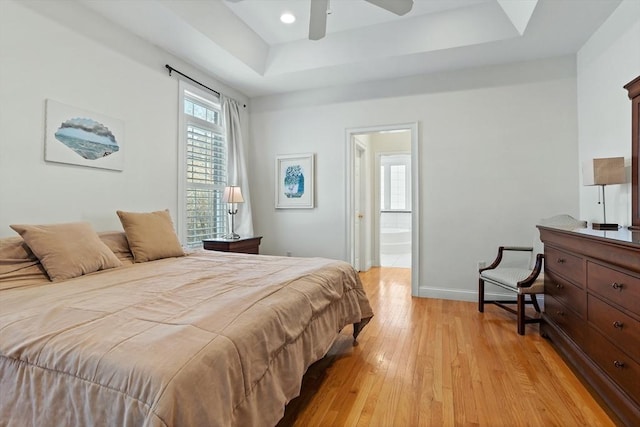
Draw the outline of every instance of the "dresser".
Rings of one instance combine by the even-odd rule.
[[[582,229],[571,231],[538,226],[544,247],[545,263],[545,281],[544,310],[540,327],[540,334],[549,340],[562,357],[588,386],[618,424],[630,426],[640,426],[640,233],[627,230],[605,231]]]

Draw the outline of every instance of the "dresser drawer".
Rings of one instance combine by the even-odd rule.
[[[593,295],[588,295],[588,320],[590,324],[604,334],[607,338],[640,363],[640,321],[637,320],[623,313],[619,310],[598,298]]]
[[[545,293],[552,296],[565,306],[570,308],[583,318],[586,316],[586,302],[584,290],[561,277],[557,275],[552,271],[547,270],[545,273]]]
[[[640,278],[600,264],[588,262],[587,267],[588,272],[587,287],[589,290],[622,307],[634,313],[639,313],[640,309]]]
[[[593,328],[589,328],[588,335],[587,351],[592,360],[612,378],[614,382],[634,400],[640,404],[640,365],[605,338]]]
[[[579,286],[583,285],[585,277],[585,268],[583,258],[551,247],[545,247],[545,272],[550,272],[558,274],[570,280]]]
[[[547,317],[568,335],[577,345],[582,345],[585,332],[584,322],[571,310],[562,305],[560,302],[550,295],[544,294],[544,311]]]

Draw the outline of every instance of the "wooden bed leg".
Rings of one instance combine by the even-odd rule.
[[[363,319],[359,322],[353,324],[353,346],[357,346],[359,344],[357,340],[358,335],[359,335],[362,330],[369,322],[371,318],[369,317],[370,318]]]

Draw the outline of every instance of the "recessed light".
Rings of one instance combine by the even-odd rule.
[[[285,23],[286,24],[290,24],[294,22],[295,22],[296,18],[295,17],[292,13],[288,12],[286,12],[282,14],[280,18],[281,22]]]

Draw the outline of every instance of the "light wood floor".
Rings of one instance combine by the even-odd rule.
[[[351,328],[345,328],[327,356],[309,368],[304,380],[301,395],[287,406],[285,416],[278,426],[381,426],[385,427],[446,426],[613,426],[612,422],[576,377],[546,341],[538,335],[538,325],[527,325],[525,337],[517,335],[514,316],[494,306],[488,306],[484,314],[478,313],[476,303],[432,299],[412,298],[410,294],[410,269],[374,268],[360,275],[376,315],[360,335],[359,346],[352,347],[350,338]]]

